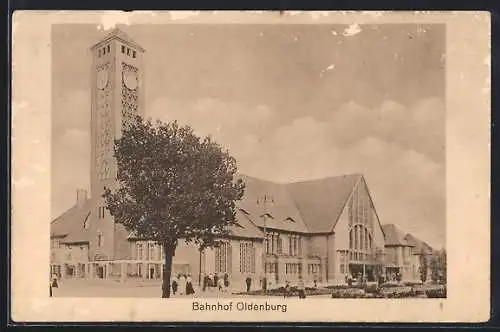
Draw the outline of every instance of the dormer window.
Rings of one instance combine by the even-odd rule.
[[[274,219],[274,217],[268,213],[266,213],[262,215],[261,218],[267,218]]]
[[[295,220],[289,217],[284,220],[286,221],[295,223]]]

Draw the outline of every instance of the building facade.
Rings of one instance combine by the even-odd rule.
[[[247,277],[252,278],[252,287],[261,287],[265,277],[267,288],[282,285],[287,281],[294,283],[301,277],[309,283],[333,284],[344,282],[348,275],[360,276],[373,281],[381,274],[397,272],[402,274],[404,280],[415,279],[420,252],[411,249],[417,246],[415,237],[410,241],[393,240],[396,227],[382,227],[363,175],[353,174],[295,183],[279,184],[239,174],[246,184],[244,197],[238,204],[236,224],[230,228],[230,234],[220,246],[201,251],[194,245],[180,240],[173,259],[173,273],[191,274],[193,280],[201,280],[205,274],[228,274],[233,284],[242,285]],[[115,184],[116,163],[113,157],[113,140],[120,138],[122,129],[134,114],[144,115],[144,49],[120,30],[116,29],[92,47],[91,132],[91,185],[90,198],[85,190],[78,190],[75,205],[51,222],[51,273],[66,278],[118,278],[124,281],[134,279],[162,279],[163,251],[159,245],[147,239],[140,239],[114,220],[107,210],[101,197],[105,186],[112,188]]]

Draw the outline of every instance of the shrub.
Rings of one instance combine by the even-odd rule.
[[[442,287],[444,288],[436,288],[427,290],[425,293],[428,298],[446,298],[447,296],[447,291],[446,287]]]

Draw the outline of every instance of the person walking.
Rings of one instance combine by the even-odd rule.
[[[246,292],[249,293],[251,288],[251,284],[252,280],[250,276],[247,276],[246,281],[245,279],[246,285]]]
[[[192,279],[190,274],[188,274],[186,281],[186,295],[190,295],[195,293],[192,283]]]
[[[184,295],[186,291],[186,277],[185,275],[181,275],[179,279],[179,293],[180,295]]]
[[[290,284],[288,280],[287,279],[286,284],[284,290],[284,298],[289,297],[290,295]]]
[[[178,289],[178,276],[174,276],[173,280],[172,281],[172,289],[173,295],[175,295]]]
[[[208,275],[204,275],[203,280],[203,286],[202,291],[205,292],[206,290],[207,285],[208,287]]]
[[[302,276],[299,276],[298,286],[297,286],[299,297],[300,299],[304,299],[306,298],[305,289],[304,280],[303,282]]]
[[[224,292],[225,291],[224,288],[224,281],[222,277],[218,277],[217,280],[218,285],[218,289],[220,292]]]
[[[224,287],[226,290],[229,289],[229,277],[228,273],[225,273],[224,276]]]
[[[219,277],[217,273],[215,273],[214,276],[213,281],[213,285],[214,287],[218,287],[219,283]]]
[[[208,276],[207,286],[210,292],[214,291],[213,290],[214,284],[214,277],[212,273],[211,272]]]

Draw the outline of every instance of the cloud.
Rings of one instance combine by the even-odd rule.
[[[187,103],[166,99],[156,100],[149,115],[190,125],[201,135],[212,134],[217,141],[228,148],[238,162],[239,169],[242,173],[279,182],[297,181],[358,172],[365,175],[383,223],[394,223],[431,243],[444,243],[444,193],[444,153],[436,149],[444,140],[443,103],[438,99],[426,99],[409,108],[388,99],[375,109],[369,109],[351,102],[331,111],[330,116],[322,120],[307,116],[296,118],[287,124],[280,122],[273,110],[266,106],[245,106],[210,98],[191,103]]]
[[[78,188],[90,190],[90,134],[88,130],[83,130],[71,128],[67,130],[55,137],[52,150],[52,160],[51,173],[53,205],[52,206],[52,216],[55,217],[72,206],[75,202],[75,193]]]
[[[357,24],[351,24],[344,30],[343,35],[347,37],[353,36],[356,35],[361,32],[361,29],[359,25]]]
[[[114,11],[112,12],[107,12],[102,15],[101,16],[101,21],[99,25],[98,24],[98,29],[103,30],[108,30],[114,28],[116,25],[121,24],[129,25],[130,24],[129,17],[130,14],[123,12],[118,11]]]
[[[321,119],[310,116],[296,117],[286,124],[277,116],[277,112],[267,105],[248,105],[212,98],[205,98],[194,101],[183,101],[161,97],[149,103],[147,116],[165,121],[176,120],[180,123],[192,126],[198,135],[211,135],[236,158],[240,172],[262,178],[280,182],[296,181],[352,173],[363,173],[367,180],[382,223],[393,223],[431,243],[444,244],[445,199],[444,154],[443,148],[445,110],[443,100],[430,98],[408,107],[389,99],[374,109],[365,108],[352,101],[332,110],[327,117]],[[53,151],[53,190],[57,201],[54,205],[54,216],[74,204],[74,191],[78,188],[89,188],[90,145],[88,126],[75,123],[82,120],[87,125],[86,115],[74,123],[72,119],[59,120],[68,128],[53,138],[57,147]],[[77,100],[82,97],[76,94],[69,98]]]
[[[332,70],[335,69],[336,65],[335,64],[331,64],[328,66],[320,72],[320,78],[324,76],[327,72]]]

